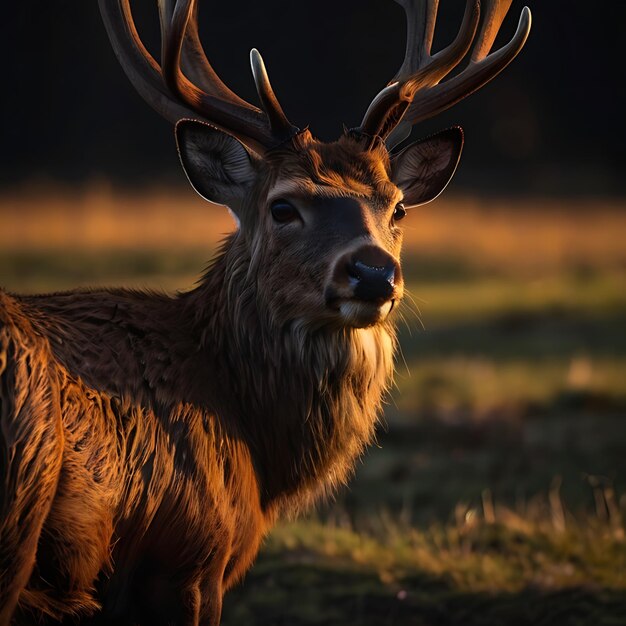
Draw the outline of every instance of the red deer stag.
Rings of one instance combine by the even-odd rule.
[[[371,439],[383,396],[391,380],[395,337],[392,311],[404,292],[399,258],[405,209],[434,199],[445,187],[457,166],[463,142],[462,130],[454,127],[393,153],[389,151],[414,124],[443,111],[493,78],[520,52],[530,28],[530,11],[524,8],[516,34],[502,49],[489,53],[512,0],[482,0],[468,0],[459,34],[447,48],[430,55],[438,0],[398,0],[408,15],[408,41],[405,59],[393,81],[375,96],[361,123],[332,143],[322,143],[289,122],[274,94],[258,51],[251,51],[252,69],[262,110],[237,97],[215,74],[199,41],[195,0],[159,0],[163,52],[160,66],[141,43],[127,0],[99,0],[106,28],[118,59],[142,96],[176,126],[177,146],[185,173],[200,196],[231,208],[239,223],[195,290],[174,296],[126,290],[75,291],[44,296],[18,296],[0,292],[0,624],[64,623],[218,625],[223,595],[250,567],[263,537],[281,513],[302,510],[346,480],[356,459]],[[442,82],[464,60],[463,69]]]

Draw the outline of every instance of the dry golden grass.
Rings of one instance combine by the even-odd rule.
[[[448,198],[412,210],[405,224],[405,249],[425,255],[430,255],[462,258],[477,265],[502,266],[508,269],[561,269],[566,266],[579,265],[602,267],[613,265],[623,266],[626,261],[626,203],[617,201],[517,199]]]
[[[192,191],[161,189],[137,192],[124,192],[114,191],[104,183],[79,190],[39,189],[0,196],[0,249],[7,251],[44,250],[48,251],[73,249],[78,251],[112,249],[126,250],[212,248],[223,235],[233,229],[235,223],[223,207],[208,204]]]

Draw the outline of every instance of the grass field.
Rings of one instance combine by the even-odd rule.
[[[354,480],[330,503],[308,518],[281,524],[268,539],[258,561],[243,584],[228,595],[223,618],[226,625],[531,625],[626,625],[626,207],[617,202],[514,201],[446,199],[412,212],[406,220],[405,269],[410,295],[404,305],[395,392],[390,397],[376,444],[358,466]],[[146,286],[170,290],[191,287],[222,234],[233,227],[224,210],[201,203],[189,192],[119,194],[100,186],[83,192],[33,193],[0,197],[0,284],[13,291],[43,291],[98,284]]]

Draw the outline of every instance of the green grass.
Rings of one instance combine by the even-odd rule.
[[[244,585],[227,596],[224,625],[312,624],[396,625],[456,624],[621,624],[626,611],[626,551],[622,527],[592,519],[580,524],[527,520],[508,510],[498,511],[493,521],[485,521],[483,514],[468,508],[456,524],[436,525],[420,530],[383,518],[378,531],[364,531],[318,522],[297,523],[276,529]]]
[[[424,355],[410,360],[408,366],[399,365],[396,380],[398,390],[393,397],[396,412],[392,407],[388,413],[411,418],[415,410],[448,412],[462,410],[475,414],[492,411],[497,408],[523,410],[548,406],[567,408],[568,404],[577,403],[602,410],[626,408],[626,391],[624,387],[625,360],[618,356],[592,356],[586,351],[565,356],[523,359],[523,348],[520,348],[522,355],[516,358],[503,358],[485,354]]]
[[[487,319],[495,317],[510,320],[512,324],[527,317],[548,314],[566,316],[573,313],[588,317],[598,315],[623,314],[626,309],[626,272],[622,269],[607,269],[582,275],[572,271],[549,273],[541,277],[510,275],[492,275],[488,273],[463,279],[452,277],[438,280],[414,279],[408,274],[408,295],[404,308],[408,318],[421,317],[426,328],[455,323],[483,322]]]

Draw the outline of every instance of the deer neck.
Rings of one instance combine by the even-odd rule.
[[[262,500],[268,508],[291,508],[295,502],[299,506],[329,492],[348,478],[355,460],[371,440],[383,397],[391,381],[396,331],[390,323],[366,329],[309,329],[297,324],[274,327],[255,290],[255,281],[246,279],[246,260],[240,256],[230,256],[228,248],[215,262],[194,294],[203,341],[202,353],[214,378],[211,386],[217,398],[212,402],[222,423],[227,415],[231,423],[222,425],[226,433],[247,441],[262,488]]]

